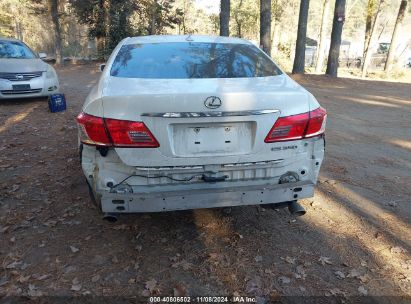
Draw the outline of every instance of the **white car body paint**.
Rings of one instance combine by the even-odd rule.
[[[159,148],[108,148],[108,153],[104,156],[93,146],[82,144],[82,167],[88,182],[101,205],[104,212],[147,212],[271,203],[279,203],[312,196],[324,155],[324,135],[297,140],[267,143],[263,141],[278,118],[305,113],[319,108],[319,104],[311,94],[284,73],[276,76],[241,78],[157,79],[129,78],[110,76],[110,70],[121,47],[128,44],[183,42],[208,42],[215,43],[252,44],[244,39],[203,36],[146,36],[125,39],[119,43],[109,59],[99,81],[87,97],[82,112],[99,117],[140,122],[145,124],[160,144]],[[218,96],[223,102],[218,109],[206,109],[204,102],[209,96]],[[280,177],[290,172],[297,175],[299,180],[288,184],[279,184]],[[199,179],[204,174],[216,177],[225,176],[225,180],[213,183]],[[116,188],[110,187],[126,180]],[[253,114],[260,110],[263,114]],[[191,177],[190,181],[180,182]]]

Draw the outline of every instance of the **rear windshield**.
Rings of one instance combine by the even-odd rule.
[[[114,61],[111,70],[111,76],[131,78],[170,79],[211,78],[230,78],[261,77],[274,76],[282,73],[276,65],[259,49],[253,45],[241,44],[178,42],[180,43],[173,43],[133,44],[122,46]]]
[[[10,58],[27,59],[31,59],[36,58],[36,55],[24,44],[19,42],[13,41],[0,41],[0,58]]]

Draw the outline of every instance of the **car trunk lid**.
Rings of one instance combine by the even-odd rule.
[[[279,116],[286,116],[309,111],[308,93],[285,75],[271,77],[222,79],[177,79],[173,80],[157,79],[137,79],[110,77],[103,93],[103,109],[105,118],[109,118],[134,121],[143,121],[160,144],[159,151],[162,157],[152,157],[151,166],[169,164],[170,166],[180,164],[182,157],[187,165],[202,162],[221,164],[227,162],[227,157],[243,156],[252,157],[257,161],[263,158],[261,154],[265,137]],[[146,165],[140,156],[142,148],[116,148],[116,152],[125,164],[133,166]],[[221,101],[221,105],[213,109],[206,106],[210,99],[216,97]],[[148,148],[144,153],[151,153]]]

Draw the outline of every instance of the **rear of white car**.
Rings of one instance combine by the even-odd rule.
[[[283,73],[264,53],[250,43],[241,39],[203,36],[149,36],[124,39],[119,45],[108,61],[100,80],[88,97],[78,118],[82,165],[87,181],[103,211],[108,213],[145,212],[291,202],[312,195],[324,154],[324,132],[326,115],[313,96]]]

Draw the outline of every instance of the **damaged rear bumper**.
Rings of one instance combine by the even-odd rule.
[[[315,184],[310,181],[300,181],[296,183],[256,185],[252,186],[248,185],[216,189],[190,189],[190,190],[138,193],[127,193],[123,194],[106,192],[102,194],[101,201],[102,211],[109,213],[127,213],[150,212],[156,212],[205,208],[228,207],[234,206],[263,204],[280,203],[309,197],[313,197]]]

